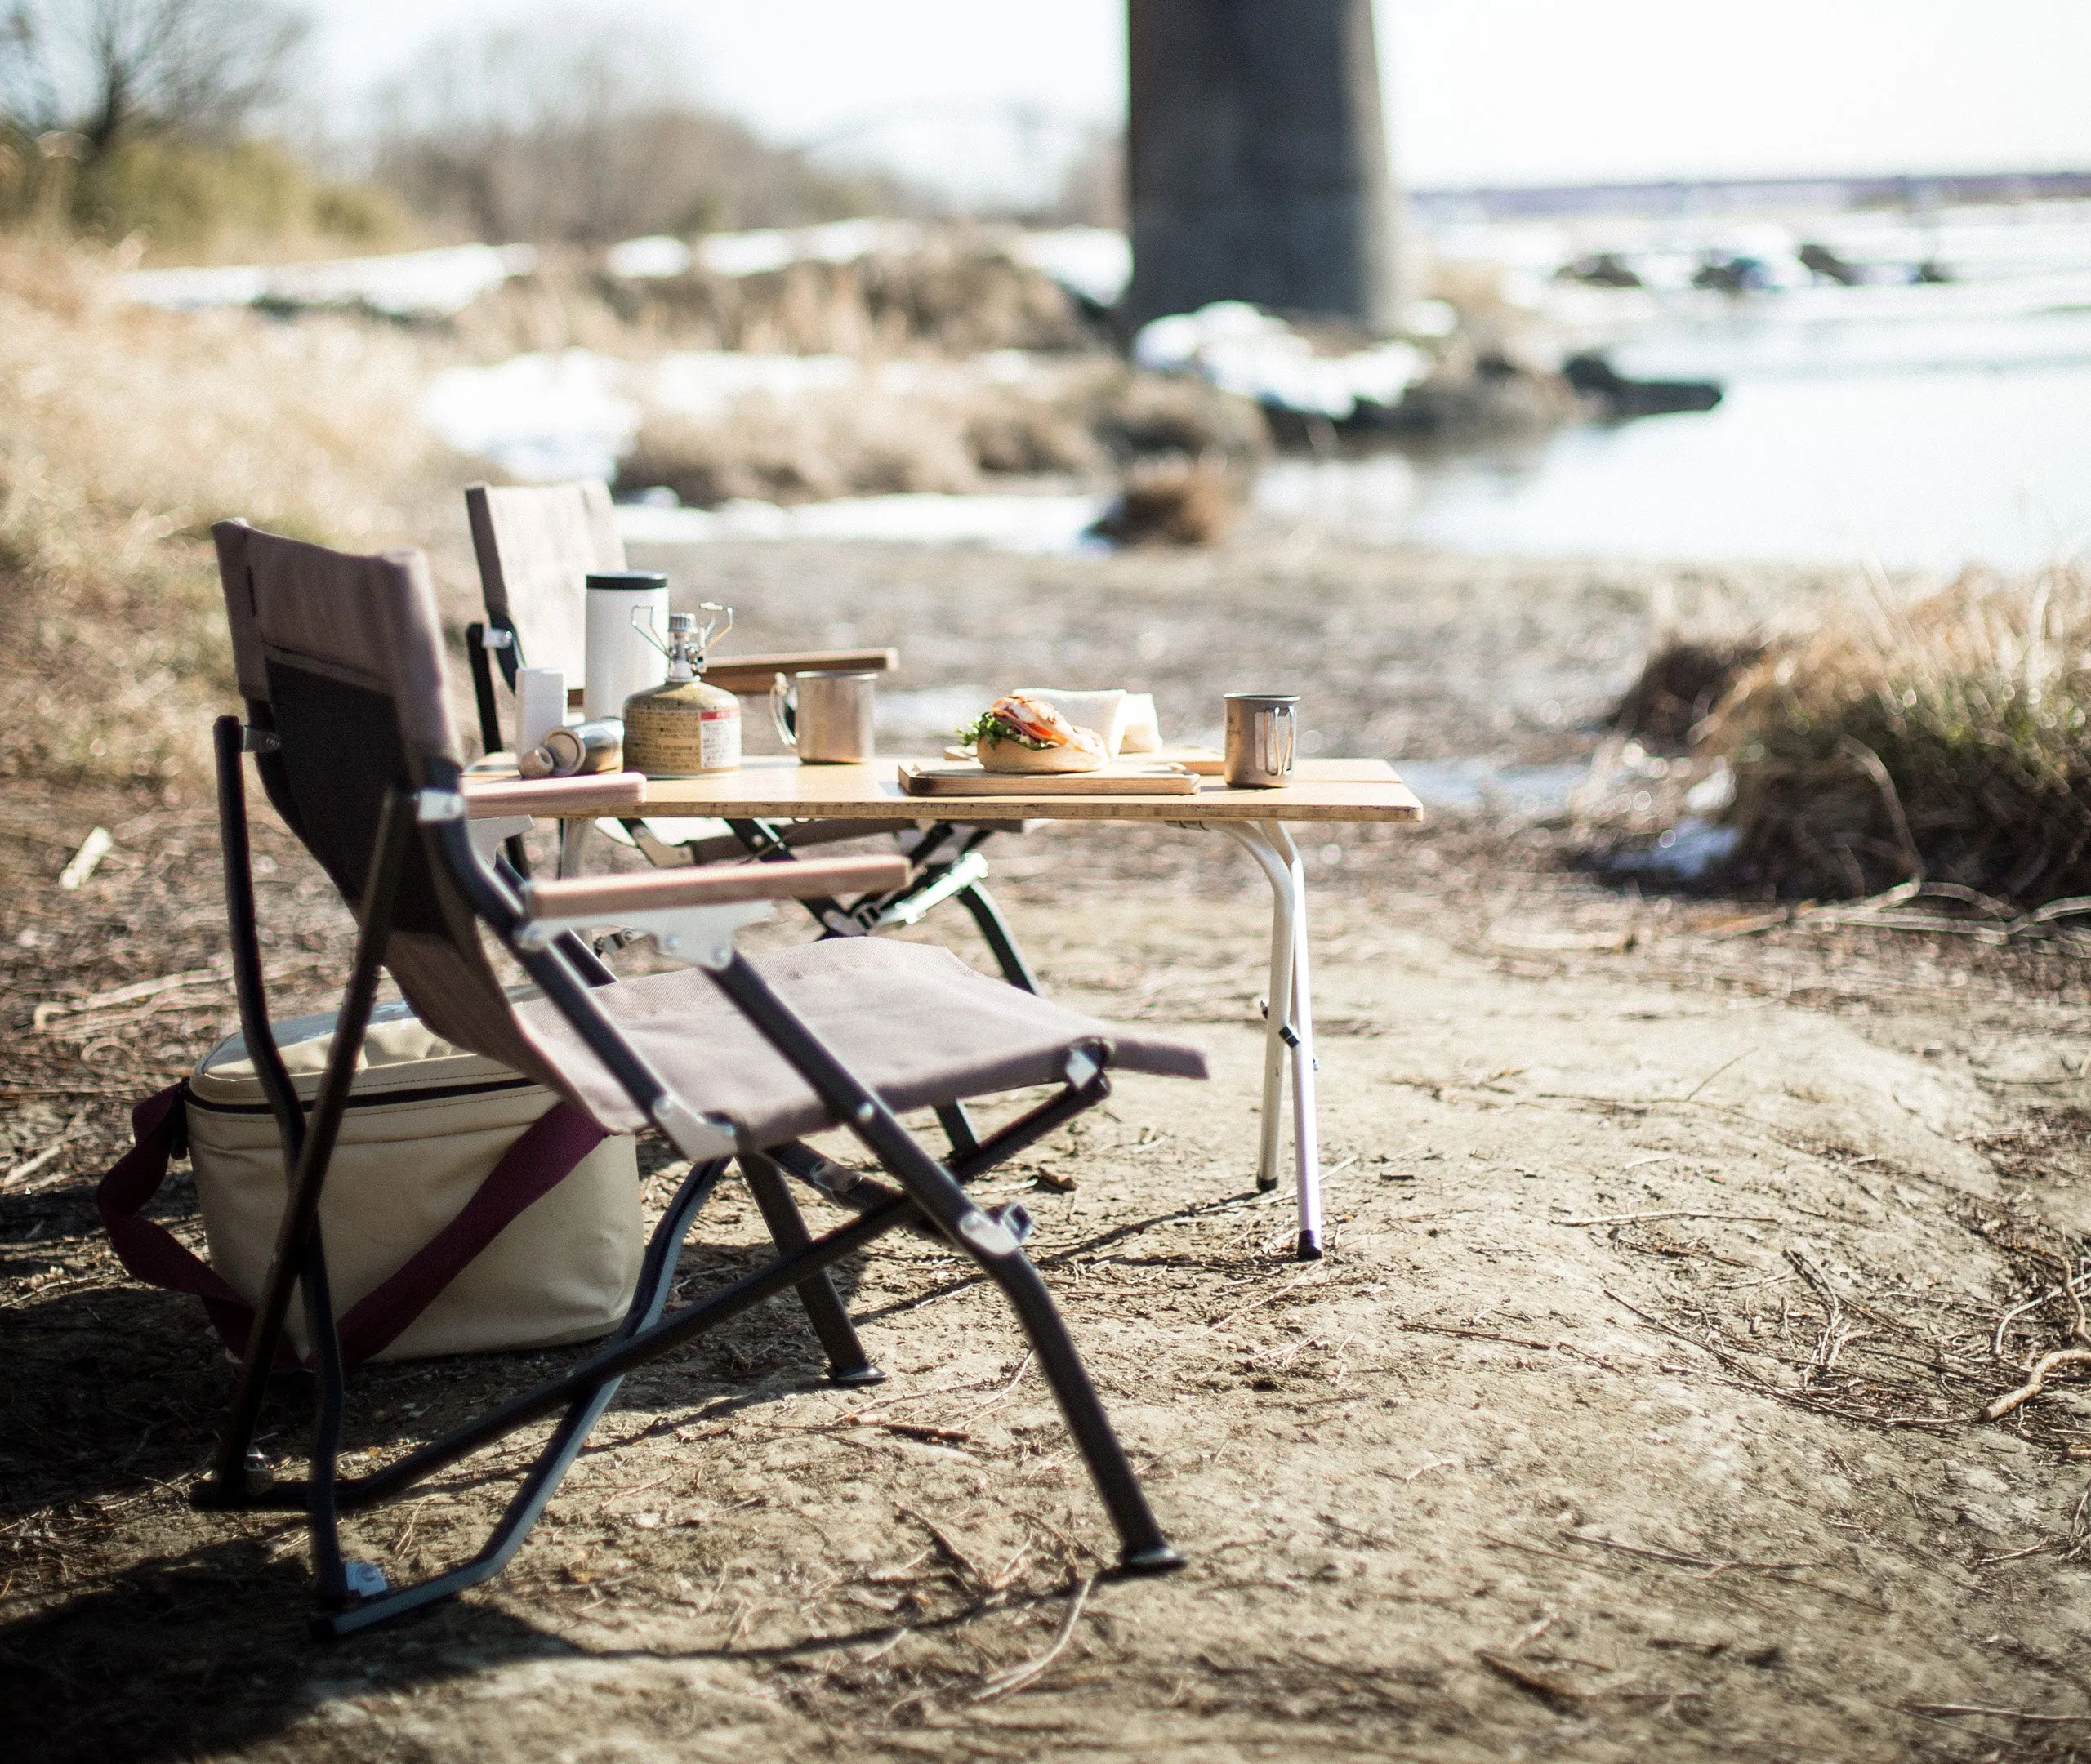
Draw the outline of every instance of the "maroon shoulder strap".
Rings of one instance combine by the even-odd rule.
[[[370,1358],[390,1344],[506,1226],[564,1179],[606,1136],[604,1129],[575,1107],[561,1100],[549,1109],[512,1144],[460,1213],[395,1273],[342,1315],[337,1327],[345,1365],[354,1365]]]
[[[388,1347],[507,1225],[564,1178],[606,1135],[602,1128],[573,1105],[560,1101],[522,1134],[482,1182],[462,1211],[390,1276],[346,1312],[338,1323],[344,1365],[357,1365]],[[185,1086],[178,1085],[141,1102],[132,1111],[134,1147],[104,1175],[96,1189],[96,1205],[118,1257],[132,1276],[148,1284],[198,1297],[230,1349],[243,1353],[253,1309],[224,1279],[160,1225],[141,1218],[141,1210],[164,1183],[170,1160],[185,1136]],[[285,1343],[279,1359],[295,1365]]]
[[[101,1178],[96,1192],[96,1207],[118,1258],[133,1276],[150,1285],[198,1298],[227,1347],[235,1354],[243,1354],[253,1309],[224,1279],[160,1225],[140,1218],[141,1209],[164,1183],[170,1159],[185,1135],[185,1085],[177,1084],[138,1103],[132,1111],[133,1147]]]

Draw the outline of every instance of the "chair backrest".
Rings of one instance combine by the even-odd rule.
[[[213,528],[239,679],[251,726],[274,733],[275,751],[256,753],[256,765],[273,804],[328,874],[353,911],[359,908],[387,792],[454,778],[462,751],[445,689],[441,627],[425,556],[417,550],[351,556],[226,521]],[[446,1040],[504,1063],[579,1101],[522,1027],[485,956],[472,911],[417,838],[408,851],[384,960],[418,1017]]]
[[[598,480],[544,485],[468,487],[465,494],[489,623],[515,632],[522,662],[530,666],[560,668],[572,687],[584,679],[586,620],[583,580],[589,572],[622,570],[626,562],[607,487]],[[511,688],[516,660],[514,652],[496,652]]]

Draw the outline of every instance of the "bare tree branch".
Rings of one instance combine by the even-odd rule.
[[[81,137],[83,161],[101,158],[132,139],[155,133],[222,139],[239,133],[262,105],[280,95],[292,59],[305,38],[310,21],[301,9],[283,0],[14,0],[0,29],[0,114],[23,133],[65,131]]]
[[[789,225],[898,207],[913,199],[895,179],[827,172],[794,151],[768,145],[742,122],[707,112],[696,100],[689,50],[672,31],[638,17],[616,26],[577,31],[565,20],[447,39],[429,46],[410,71],[381,93],[373,131],[372,172],[438,227],[489,239],[559,239],[591,244],[651,232],[686,234],[716,226]]]

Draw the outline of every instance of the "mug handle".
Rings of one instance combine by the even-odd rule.
[[[774,674],[769,693],[769,701],[772,716],[779,737],[787,747],[796,751],[797,745],[796,735],[796,690],[782,671]]]
[[[1270,727],[1270,751],[1268,770],[1274,776],[1289,775],[1293,769],[1296,729],[1296,717],[1294,707],[1289,705],[1273,706]]]

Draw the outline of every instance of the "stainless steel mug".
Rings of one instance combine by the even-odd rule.
[[[877,675],[872,672],[812,671],[798,673],[790,682],[782,672],[775,675],[771,689],[771,708],[779,737],[805,763],[861,763],[874,757],[875,691]]]
[[[1225,698],[1224,778],[1230,787],[1276,787],[1286,783],[1293,769],[1297,725],[1297,694],[1230,693]]]

